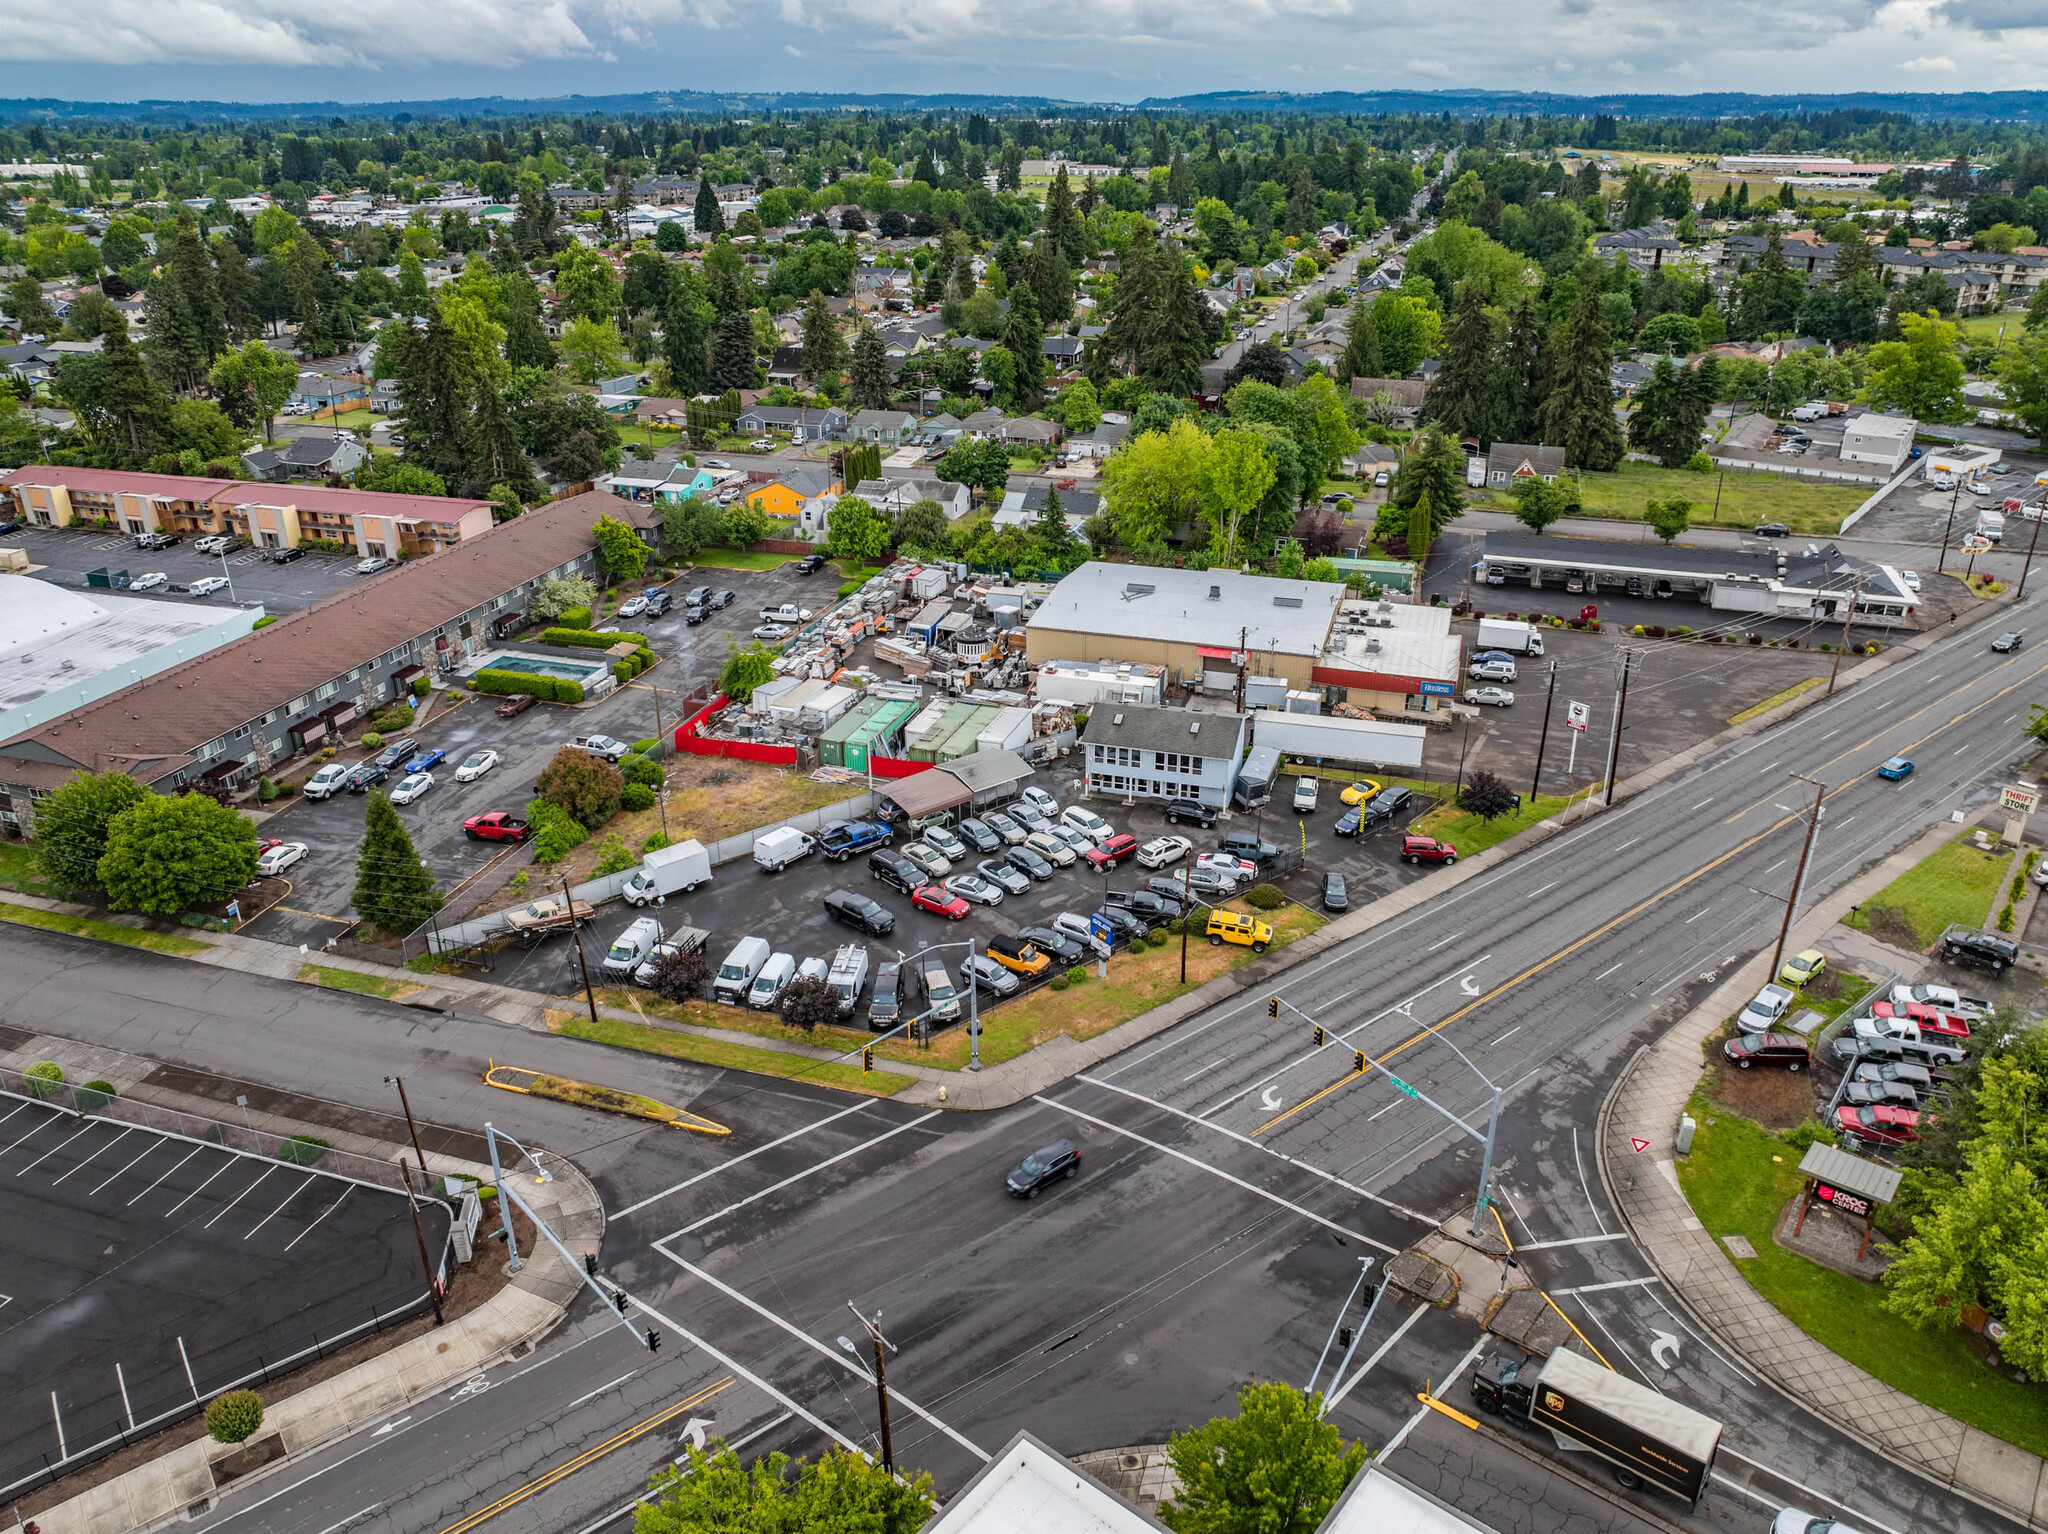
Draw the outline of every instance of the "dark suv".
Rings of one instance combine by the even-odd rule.
[[[2018,952],[2015,944],[2009,940],[1981,930],[1952,925],[1941,936],[1940,957],[1953,964],[1982,967],[1997,975],[2017,962]]]
[[[889,850],[873,853],[868,860],[871,876],[908,894],[930,882],[923,870],[899,853]]]
[[[1160,926],[1177,918],[1181,913],[1177,900],[1166,898],[1148,888],[1129,891],[1111,890],[1106,893],[1104,902],[1107,906],[1128,912],[1150,926]]]
[[[419,749],[415,738],[405,737],[396,741],[388,743],[374,760],[375,764],[387,770],[394,770],[412,759]]]
[[[1012,1195],[1023,1198],[1034,1198],[1045,1185],[1054,1180],[1072,1177],[1078,1173],[1079,1152],[1072,1142],[1062,1139],[1039,1149],[1027,1156],[1006,1178],[1005,1187]]]
[[[1415,796],[1411,790],[1401,785],[1390,785],[1360,808],[1360,833],[1369,832],[1391,823],[1399,816],[1408,811]]]
[[[901,964],[897,961],[884,961],[877,969],[870,1002],[869,1023],[870,1030],[883,1031],[894,1028],[901,1020],[900,996],[901,984]]]
[[[828,914],[836,920],[871,936],[884,936],[894,930],[894,916],[870,897],[854,892],[835,890],[823,897],[823,904]]]
[[[671,610],[673,599],[670,593],[664,588],[650,588],[641,593],[648,604],[646,611],[647,615],[653,617],[663,616]]]
[[[1217,811],[1195,799],[1176,799],[1166,804],[1164,812],[1166,821],[1170,824],[1194,824],[1206,830],[1216,824]]]
[[[1255,832],[1233,831],[1224,835],[1219,844],[1219,850],[1254,863],[1262,869],[1278,858],[1278,849],[1274,844],[1261,841]]]

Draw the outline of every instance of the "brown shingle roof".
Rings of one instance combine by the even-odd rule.
[[[444,552],[399,565],[207,654],[0,744],[0,755],[28,742],[92,770],[179,757],[350,670],[591,549],[591,529],[602,514],[638,523],[631,503],[597,490],[536,510]],[[153,780],[163,769],[152,767],[136,775]]]

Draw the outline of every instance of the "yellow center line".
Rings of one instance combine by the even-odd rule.
[[[734,1380],[728,1377],[671,1406],[598,1445],[513,1492],[442,1530],[440,1534],[463,1534],[535,1495],[613,1451],[637,1440],[731,1386]]]

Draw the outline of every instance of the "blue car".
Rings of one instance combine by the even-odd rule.
[[[1883,763],[1877,770],[1878,776],[1895,781],[1904,779],[1914,771],[1915,765],[1913,761],[1904,757],[1894,756]]]
[[[1359,833],[1363,816],[1361,808],[1355,807],[1346,811],[1335,824],[1334,830],[1336,835],[1342,837],[1356,837]]]
[[[827,825],[818,837],[818,848],[829,861],[846,862],[857,853],[889,845],[892,836],[887,826],[867,821],[843,821]]]
[[[445,750],[438,748],[429,748],[412,757],[403,770],[408,775],[427,772],[447,759]]]

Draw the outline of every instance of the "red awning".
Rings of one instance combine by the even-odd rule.
[[[1236,652],[1228,647],[1198,646],[1198,654],[1205,659],[1219,659],[1234,663]]]

